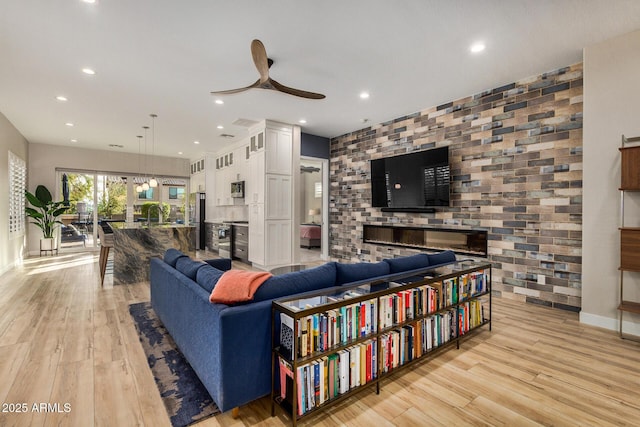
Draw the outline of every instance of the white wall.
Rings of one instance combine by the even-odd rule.
[[[38,185],[45,185],[57,199],[61,197],[56,193],[58,186],[56,175],[56,169],[66,169],[88,171],[110,172],[134,175],[138,173],[138,157],[129,153],[124,153],[115,151],[95,150],[72,147],[58,146],[43,144],[29,144],[28,177],[28,189],[33,192]],[[155,174],[159,176],[184,177],[189,180],[190,166],[188,159],[162,157],[156,156],[153,160]],[[38,249],[40,236],[39,230],[34,226],[30,226],[29,230],[28,247],[30,252],[36,253]]]
[[[2,199],[0,206],[0,275],[11,269],[15,265],[20,263],[23,258],[26,240],[25,236],[15,237],[9,239],[8,232],[9,228],[8,207],[8,202],[7,198],[9,193],[8,168],[8,152],[10,151],[25,161],[28,168],[28,158],[29,150],[27,141],[7,119],[1,112],[0,115],[0,196]]]
[[[584,117],[583,140],[584,157],[583,198],[583,216],[582,309],[580,318],[582,322],[611,329],[618,329],[619,271],[618,273],[620,243],[618,230],[620,217],[620,160],[619,148],[622,134],[628,137],[640,136],[640,85],[638,81],[640,74],[640,30],[584,48]],[[640,225],[640,195],[636,194],[627,199],[625,225]],[[623,328],[630,333],[640,334],[640,317],[625,315],[625,319],[632,320]],[[625,273],[625,282],[640,290],[637,278],[638,273]],[[640,292],[636,292],[635,297],[640,296]]]

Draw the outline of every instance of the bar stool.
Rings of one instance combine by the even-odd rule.
[[[99,263],[100,269],[101,285],[103,285],[110,248],[114,247],[113,246],[113,232],[110,226],[106,223],[101,223],[98,229],[98,234],[100,241],[100,248]]]

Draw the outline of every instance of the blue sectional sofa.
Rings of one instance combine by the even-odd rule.
[[[374,278],[382,278],[386,275],[456,262],[455,253],[448,251],[432,254],[421,254],[369,263],[348,264],[333,262],[309,269],[271,277],[258,288],[252,302],[230,305],[209,303],[209,297],[213,288],[224,271],[231,268],[231,261],[227,259],[210,260],[205,262],[192,259],[175,249],[169,249],[162,258],[152,258],[150,270],[151,302],[156,313],[216,403],[223,412],[247,403],[270,393],[271,383],[271,300],[286,296],[330,287],[347,285]]]

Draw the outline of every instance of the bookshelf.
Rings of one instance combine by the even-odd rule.
[[[491,263],[466,260],[435,268],[396,274],[350,286],[335,287],[272,301],[272,417],[278,406],[291,416],[293,427],[300,420],[371,387],[379,394],[381,381],[399,371],[454,345],[458,348],[462,340],[487,324],[491,330]]]
[[[640,272],[640,227],[630,227],[625,224],[625,199],[628,193],[636,193],[640,192],[640,154],[640,137],[627,138],[623,135],[620,149],[621,157],[621,184],[619,189],[621,197],[620,214],[620,288],[618,309],[619,313],[619,331],[620,337],[640,341],[640,337],[623,332],[624,313],[640,314],[640,302],[626,296],[631,293],[628,285],[625,285],[625,273],[636,274]]]

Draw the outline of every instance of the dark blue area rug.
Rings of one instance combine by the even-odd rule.
[[[145,302],[129,305],[129,311],[132,316],[143,348],[173,427],[183,427],[220,413],[219,409],[213,401],[189,364],[181,353],[152,308],[150,302]]]

